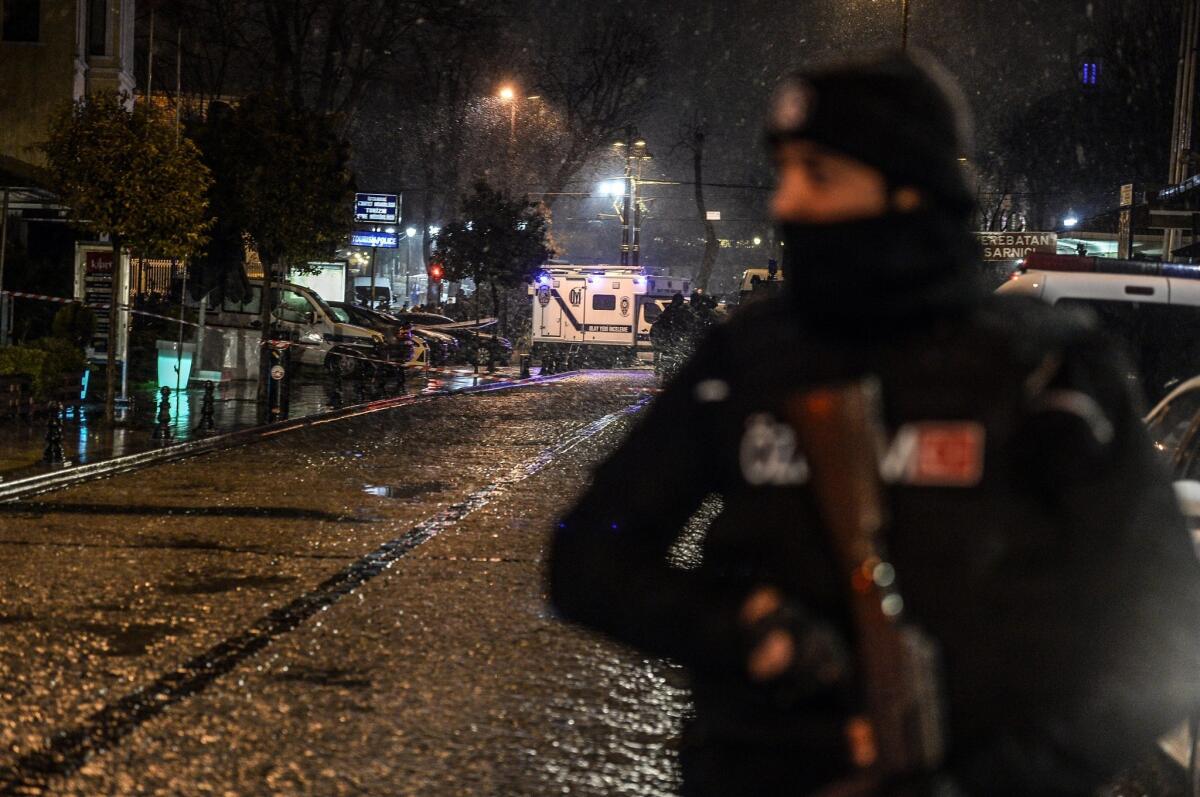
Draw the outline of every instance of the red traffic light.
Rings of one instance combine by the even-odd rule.
[[[434,263],[430,265],[428,273],[430,279],[439,282],[443,279],[443,268],[439,263]]]

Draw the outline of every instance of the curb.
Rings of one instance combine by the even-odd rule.
[[[444,389],[427,393],[377,400],[298,418],[189,441],[121,457],[70,467],[9,482],[0,482],[0,503],[6,503],[86,482],[205,453],[233,448],[278,435],[336,421],[400,407],[426,403],[458,395],[492,392],[554,382],[580,373],[568,372],[554,375],[530,377],[524,380],[501,381],[455,389]]]

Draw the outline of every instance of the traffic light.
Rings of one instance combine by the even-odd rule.
[[[443,266],[439,263],[432,263],[429,268],[428,275],[431,281],[440,282],[443,277]]]

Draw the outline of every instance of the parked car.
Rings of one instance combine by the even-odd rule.
[[[336,368],[346,375],[357,373],[365,359],[378,356],[385,341],[384,335],[373,329],[354,324],[340,316],[316,293],[308,288],[290,283],[273,283],[273,291],[277,292],[272,324],[281,335],[297,343],[298,359],[303,364]],[[261,308],[262,280],[251,280],[251,289],[240,304],[228,298],[219,306],[214,308],[208,322],[211,327],[246,331],[261,330]]]
[[[456,338],[440,331],[429,327],[414,325],[412,329],[414,337],[418,337],[423,340],[429,352],[429,364],[433,366],[441,366],[455,361],[459,358],[460,344]]]
[[[416,348],[412,339],[411,326],[389,314],[360,305],[344,302],[329,302],[330,307],[340,316],[344,316],[348,322],[375,330],[383,334],[385,341],[384,346],[387,360],[412,365],[416,360]]]
[[[496,362],[501,365],[508,365],[511,361],[513,347],[511,341],[485,329],[495,324],[495,319],[487,319],[481,325],[470,321],[456,322],[448,316],[424,312],[396,313],[397,318],[411,321],[415,324],[425,328],[435,328],[437,332],[452,336],[458,341],[457,353],[451,361],[473,363],[486,363],[488,359],[488,347],[495,347]],[[475,352],[478,345],[479,353]]]
[[[1032,254],[998,292],[1030,295],[1055,306],[1092,315],[1104,331],[1123,342],[1131,355],[1136,371],[1129,378],[1138,383],[1149,403],[1157,402],[1184,379],[1200,371],[1200,267],[1190,265],[1063,255]]]

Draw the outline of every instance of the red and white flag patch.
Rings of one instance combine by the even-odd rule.
[[[922,486],[968,487],[977,485],[983,478],[986,435],[983,425],[973,422],[923,422],[907,425],[904,431],[910,430],[915,438],[911,456],[906,464],[904,482]]]

